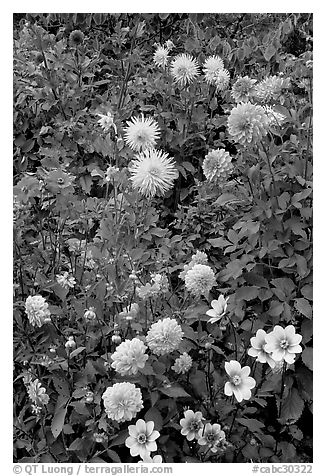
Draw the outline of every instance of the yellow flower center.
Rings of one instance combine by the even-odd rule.
[[[287,340],[286,339],[282,339],[280,342],[280,344],[279,344],[281,348],[285,350],[286,349],[289,347],[289,344]]]
[[[147,440],[147,438],[145,434],[144,433],[140,433],[137,437],[137,439],[138,443],[143,444],[145,444]]]
[[[232,383],[236,386],[240,385],[241,381],[241,380],[240,376],[236,375],[234,376],[233,376],[231,380],[232,380]]]

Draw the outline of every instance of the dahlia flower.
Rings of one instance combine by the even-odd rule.
[[[116,133],[117,131],[116,127],[113,121],[114,120],[114,116],[108,111],[106,115],[98,113],[97,116],[101,117],[100,118],[97,122],[102,128],[105,132],[109,131],[112,126],[115,130]]]
[[[217,448],[219,444],[225,440],[225,432],[221,430],[221,426],[216,423],[214,424],[206,423],[204,429],[199,430],[198,435],[198,445],[209,445],[213,453],[217,452]]]
[[[218,321],[225,315],[227,308],[227,302],[229,298],[228,297],[225,299],[223,294],[221,294],[218,299],[219,300],[212,300],[211,303],[212,309],[208,310],[205,314],[211,317],[208,321],[210,323],[214,323]]]
[[[154,53],[153,58],[154,62],[156,66],[164,68],[168,65],[169,57],[169,49],[166,47],[161,46],[159,45]]]
[[[72,44],[73,44],[76,46],[80,44],[84,41],[84,35],[82,31],[78,30],[75,30],[71,32],[69,38]]]
[[[46,393],[46,389],[43,387],[38,379],[34,379],[36,380],[30,382],[29,384],[28,391],[29,398],[37,405],[44,405],[48,404],[49,400],[49,396]]]
[[[249,400],[251,397],[251,389],[255,387],[256,383],[255,379],[249,377],[250,371],[250,367],[246,366],[242,368],[239,362],[234,360],[229,361],[231,362],[225,362],[225,369],[230,378],[228,382],[225,384],[224,391],[225,395],[230,396],[234,395],[237,401],[240,402],[243,400]]]
[[[180,278],[184,280],[185,278],[186,273],[196,265],[194,264],[206,264],[208,261],[208,257],[206,253],[198,250],[196,254],[192,255],[191,262],[190,260],[189,264],[184,265],[184,269],[179,275]]]
[[[166,293],[168,290],[169,285],[168,278],[164,275],[156,273],[151,275],[151,280],[152,284],[147,282],[146,284],[136,288],[136,292],[139,297],[144,300],[153,297],[157,297],[158,295]]]
[[[258,81],[250,78],[247,76],[243,77],[241,77],[237,79],[237,81],[233,84],[232,88],[231,93],[232,98],[238,103],[242,102],[246,102],[250,100],[254,93],[255,87],[255,83]]]
[[[191,441],[199,438],[199,433],[203,426],[203,417],[201,412],[195,412],[195,413],[191,410],[185,410],[184,413],[184,418],[180,420],[180,424],[182,428],[180,433],[185,436],[188,441]]]
[[[266,346],[266,333],[263,329],[260,329],[256,332],[256,336],[250,339],[251,346],[248,351],[248,355],[253,356],[251,357],[256,357],[258,362],[263,363],[267,363],[271,368],[275,368],[275,361],[271,358],[270,353],[266,352],[265,348]]]
[[[216,281],[214,273],[211,267],[207,265],[196,264],[192,269],[188,270],[185,276],[185,285],[188,291],[196,297],[203,295],[208,298],[208,294],[212,288],[212,287],[216,285]]]
[[[267,134],[270,122],[270,121],[265,111],[262,106],[256,105],[247,102],[245,103],[240,103],[235,107],[232,110],[228,119],[228,129],[230,134],[236,142],[238,142],[243,145],[258,141]]]
[[[61,170],[57,169],[57,170],[50,171],[46,177],[46,183],[47,187],[51,192],[55,193],[62,192],[60,193],[66,192],[70,192],[73,179],[73,178],[70,174],[66,173]]]
[[[162,456],[160,455],[156,455],[152,458],[149,456],[144,456],[142,460],[138,461],[141,463],[143,462],[146,463],[154,463],[159,464],[157,463],[162,463]]]
[[[112,386],[107,388],[102,397],[106,413],[109,418],[118,422],[131,421],[143,407],[142,395],[140,389],[130,382],[123,382],[121,383],[117,383]]]
[[[124,130],[125,134],[125,139],[130,148],[136,151],[144,150],[155,147],[156,142],[160,135],[160,130],[157,122],[152,118],[147,118],[145,119],[143,113],[140,117],[132,117],[130,121],[127,121],[128,128],[127,126]]]
[[[173,187],[173,182],[178,176],[178,172],[172,159],[164,152],[153,149],[149,150],[146,150],[138,155],[131,163],[129,170],[131,174],[131,179],[133,187],[139,191],[144,196],[151,198],[156,195],[163,195]]]
[[[286,117],[282,114],[276,111],[271,107],[267,105],[263,106],[263,107],[267,116],[269,120],[269,125],[272,126],[281,126],[284,121]]]
[[[97,316],[96,315],[95,309],[94,307],[90,307],[89,309],[84,312],[84,318],[86,322],[93,322],[95,321]]]
[[[271,353],[271,357],[276,361],[279,361],[283,359],[289,364],[293,364],[295,358],[295,354],[302,352],[302,347],[298,344],[302,341],[302,336],[295,333],[295,329],[293,325],[289,325],[284,330],[280,325],[276,325],[271,333],[267,334],[265,337],[266,342],[265,349],[266,352]]]
[[[167,40],[164,45],[168,50],[170,50],[174,48],[175,47],[174,43],[170,40]]]
[[[129,434],[130,436],[126,439],[125,444],[130,450],[131,456],[135,456],[139,455],[143,458],[150,457],[150,453],[157,450],[157,445],[155,441],[161,434],[156,430],[154,430],[154,422],[152,421],[145,422],[144,420],[138,419],[135,425],[129,425],[128,428]]]
[[[208,181],[216,183],[220,182],[224,182],[228,177],[233,168],[231,161],[232,159],[229,153],[223,149],[217,149],[211,151],[206,155],[202,166],[204,174]]]
[[[267,102],[276,101],[282,94],[284,90],[288,88],[290,84],[290,80],[287,78],[283,78],[280,76],[271,76],[266,78],[256,85],[254,95],[262,102]]]
[[[56,275],[56,280],[63,288],[67,289],[72,288],[74,287],[76,283],[76,279],[73,277],[68,275],[70,274],[66,271],[61,275]]]
[[[76,343],[73,336],[71,336],[67,339],[69,340],[67,342],[66,340],[65,347],[69,353],[68,349],[72,349],[76,348]]]
[[[171,368],[177,373],[180,374],[180,373],[184,374],[189,371],[191,367],[193,362],[191,357],[190,357],[188,353],[184,352],[180,357],[176,359],[174,364]]]
[[[114,352],[111,357],[113,361],[112,366],[117,372],[123,376],[128,375],[135,375],[140,369],[144,368],[146,362],[149,356],[145,354],[147,348],[141,340],[137,338],[133,338],[132,340],[127,340],[123,342],[118,346]]]
[[[162,355],[170,353],[178,348],[184,334],[180,326],[175,319],[165,318],[166,319],[161,319],[157,322],[151,325],[146,337],[146,341],[150,349],[157,355]]]
[[[44,298],[40,295],[33,296],[29,296],[26,300],[25,305],[25,311],[28,317],[30,323],[34,326],[41,327],[45,323],[50,321],[50,312],[48,309],[48,304]]]
[[[198,76],[199,72],[199,67],[196,59],[192,58],[189,54],[180,54],[174,58],[173,62],[172,62],[170,71],[173,78],[175,82],[181,86],[183,86],[190,83]]]
[[[203,65],[203,70],[205,77],[205,79],[208,84],[212,84],[216,85],[217,78],[219,77],[219,73],[223,70],[224,70],[224,65],[223,60],[219,57],[214,55],[208,58],[207,58]]]
[[[222,91],[226,90],[229,84],[230,80],[230,74],[227,69],[222,69],[216,73],[215,79],[212,82],[215,86],[218,91]]]

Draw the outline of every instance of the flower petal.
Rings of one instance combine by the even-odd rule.
[[[228,396],[232,396],[233,392],[233,387],[230,382],[226,382],[224,388],[224,394]]]
[[[146,433],[146,424],[144,420],[143,419],[139,419],[138,421],[137,419],[136,426],[138,433]]]
[[[159,439],[160,433],[156,430],[155,430],[147,437],[147,441],[150,441],[151,442],[157,439],[158,437]]]
[[[243,400],[243,396],[241,391],[240,390],[237,386],[234,386],[233,388],[233,392],[235,397],[238,402],[241,402]]]
[[[152,431],[153,432],[154,427],[154,423],[153,421],[150,421],[146,422],[146,434],[147,436],[151,435]]]

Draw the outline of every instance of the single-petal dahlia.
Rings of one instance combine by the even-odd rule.
[[[130,121],[126,121],[128,126],[124,129],[125,139],[130,148],[136,151],[144,150],[155,147],[156,142],[160,135],[160,130],[157,122],[152,118],[147,118],[145,119],[143,114],[139,117],[132,117]]]
[[[170,190],[173,186],[173,182],[178,176],[178,172],[175,166],[173,159],[169,157],[167,153],[153,149],[149,150],[146,150],[138,154],[135,159],[131,163],[129,169],[133,188],[137,189],[141,194],[149,198],[151,198],[157,195],[164,195],[166,191]]]
[[[40,295],[33,296],[29,296],[26,300],[25,305],[25,310],[28,317],[30,323],[34,326],[41,327],[45,323],[50,321],[50,312],[48,309],[48,304],[44,298]]]
[[[116,127],[113,121],[114,121],[114,118],[112,114],[108,111],[106,115],[98,113],[97,115],[101,118],[98,120],[98,124],[102,127],[105,132],[109,131],[112,126],[115,130],[116,132]]]
[[[143,458],[150,457],[150,453],[157,450],[157,445],[155,441],[161,434],[156,430],[154,430],[154,422],[152,421],[145,422],[143,419],[138,419],[135,425],[129,425],[128,428],[129,434],[130,436],[126,438],[125,444],[130,450],[131,456],[135,456],[139,455]]]
[[[193,268],[188,271],[185,276],[185,285],[188,291],[196,297],[199,298],[202,294],[207,298],[212,287],[216,285],[216,281],[214,273],[211,267],[207,265],[197,264]]]
[[[219,57],[215,55],[211,56],[212,57],[207,58],[203,65],[203,70],[205,77],[205,79],[208,84],[212,84],[216,85],[217,78],[219,77],[219,73],[223,70],[224,70],[224,65],[223,60]]]
[[[199,434],[198,443],[200,445],[208,445],[213,453],[217,452],[217,448],[219,444],[225,441],[225,432],[221,430],[221,426],[216,423],[214,424],[206,423],[203,429],[199,430]]]
[[[256,336],[250,339],[251,345],[248,351],[248,355],[253,356],[251,357],[256,357],[258,362],[263,363],[267,363],[271,368],[275,368],[275,362],[272,358],[270,354],[265,350],[266,344],[266,333],[263,329],[259,329],[256,333]]]
[[[164,68],[168,65],[169,57],[169,49],[166,47],[159,45],[154,53],[153,58],[154,62],[156,66]]]
[[[172,62],[170,71],[173,78],[175,82],[181,86],[183,86],[190,83],[198,76],[199,72],[199,67],[196,59],[192,58],[189,54],[181,54],[176,56]]]
[[[279,361],[283,359],[289,364],[293,363],[295,358],[295,354],[302,352],[302,347],[299,345],[302,339],[301,335],[295,333],[295,329],[293,325],[289,325],[285,329],[278,325],[276,325],[271,333],[267,334],[265,337],[266,342],[265,349],[266,352],[271,353],[271,357],[276,361]]]
[[[49,396],[46,393],[46,389],[43,387],[38,379],[34,379],[36,380],[30,382],[29,384],[28,391],[29,398],[37,405],[44,405],[48,404],[49,400]]]
[[[171,368],[177,373],[180,374],[180,373],[184,374],[189,371],[192,366],[193,361],[192,360],[188,353],[184,352],[180,357],[176,359],[174,364]]]
[[[123,376],[128,375],[135,375],[141,369],[145,367],[145,364],[148,358],[148,354],[145,354],[147,348],[141,340],[137,338],[133,338],[132,340],[127,340],[123,342],[118,346],[114,352],[111,357],[113,361],[111,367],[115,369],[117,372]]]
[[[104,405],[108,418],[120,422],[128,421],[132,420],[143,407],[142,395],[140,389],[130,382],[124,382],[120,383],[117,383],[112,386],[107,388],[102,397]]]
[[[195,412],[195,413],[191,410],[184,411],[184,418],[180,419],[180,424],[182,428],[180,433],[185,436],[188,441],[191,441],[199,438],[199,433],[203,426],[203,416],[201,412]]]
[[[250,78],[247,76],[243,77],[241,77],[237,79],[237,81],[233,84],[232,88],[231,93],[232,98],[238,103],[241,102],[245,102],[249,101],[252,97],[254,93],[255,87],[255,83],[258,81]]]
[[[280,76],[271,76],[266,78],[256,85],[254,94],[257,99],[263,103],[276,101],[290,85],[290,81],[289,78],[284,78]]]
[[[258,141],[267,134],[270,122],[270,121],[265,111],[262,106],[256,105],[247,102],[245,103],[240,103],[235,107],[232,110],[228,119],[228,131],[235,141],[243,145]]]
[[[166,319],[161,319],[157,322],[151,325],[146,336],[146,341],[150,349],[157,355],[162,355],[170,353],[177,349],[182,340],[183,334],[184,334],[181,327],[175,319],[165,318]]]
[[[223,294],[221,294],[218,299],[219,300],[212,300],[211,303],[212,309],[208,310],[205,314],[211,317],[208,321],[210,323],[214,323],[218,321],[225,315],[227,308],[227,302],[229,298],[228,297],[225,299]]]
[[[240,402],[243,400],[249,400],[251,397],[251,389],[255,387],[256,383],[255,379],[249,377],[250,371],[250,367],[246,366],[242,368],[239,362],[234,360],[229,361],[231,362],[225,362],[225,369],[230,378],[228,382],[225,384],[224,391],[225,395],[230,396],[234,395],[237,401]]]
[[[230,173],[233,169],[233,166],[231,162],[232,159],[229,153],[223,149],[217,149],[211,151],[206,155],[202,166],[204,174],[208,181],[216,183],[222,183],[226,181]]]

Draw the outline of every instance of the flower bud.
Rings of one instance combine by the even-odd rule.
[[[66,349],[74,349],[76,346],[76,342],[74,341],[74,337],[72,336],[70,336],[68,340],[65,344]]]
[[[120,335],[116,334],[114,334],[111,339],[113,341],[111,342],[117,344],[117,345],[121,343],[122,339],[121,339]]]

